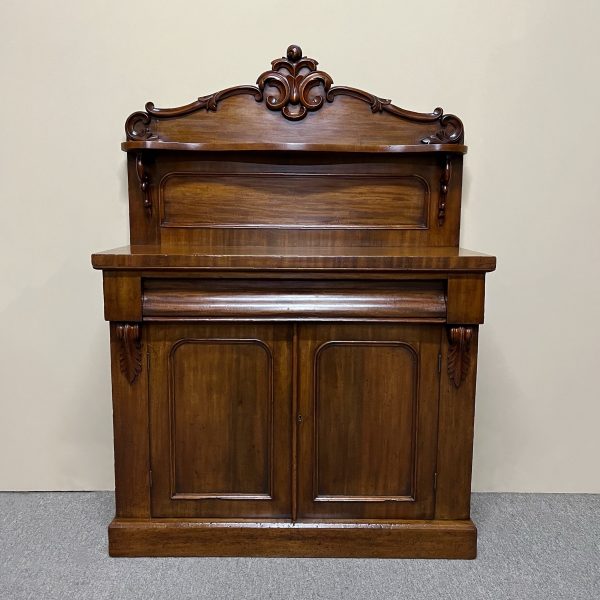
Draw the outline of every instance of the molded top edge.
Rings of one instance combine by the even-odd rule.
[[[215,152],[245,151],[262,152],[301,151],[343,153],[433,153],[438,152],[445,153],[466,154],[468,146],[460,144],[394,145],[367,144],[363,145],[339,144],[299,143],[191,143],[177,142],[145,141],[128,141],[121,144],[122,150],[127,152],[131,151],[150,150],[154,151]]]

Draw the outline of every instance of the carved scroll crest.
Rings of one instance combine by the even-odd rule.
[[[439,106],[430,113],[421,113],[403,109],[392,104],[391,100],[378,97],[362,90],[344,86],[333,86],[333,79],[327,72],[317,69],[318,62],[314,59],[304,56],[299,46],[293,44],[287,48],[286,56],[272,61],[270,70],[264,72],[258,77],[256,86],[250,85],[236,86],[202,97],[187,105],[174,108],[157,108],[151,101],[145,105],[146,112],[140,111],[134,113],[127,119],[125,127],[128,140],[139,141],[158,140],[153,128],[156,120],[184,116],[199,110],[217,111],[220,102],[233,96],[250,95],[258,102],[263,102],[268,110],[280,112],[288,120],[297,122],[305,118],[309,112],[320,110],[326,103],[332,103],[337,96],[349,96],[367,103],[373,113],[385,112],[405,120],[422,123],[430,123],[437,129],[432,133],[421,137],[418,141],[424,144],[447,144],[462,143],[463,125],[459,118],[450,114],[445,114]]]
[[[116,326],[117,339],[119,340],[119,358],[120,370],[127,379],[130,384],[133,384],[140,373],[142,368],[140,325],[136,324],[128,324],[124,323]]]
[[[455,387],[458,388],[465,379],[469,372],[471,360],[471,343],[473,328],[461,326],[459,327],[451,327],[448,332],[449,339],[448,360],[448,374]]]

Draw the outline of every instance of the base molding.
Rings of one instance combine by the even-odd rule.
[[[131,519],[115,518],[109,526],[109,554],[114,557],[240,556],[269,557],[407,558],[475,559],[477,549],[477,529],[471,520],[439,520],[362,523],[338,522],[302,522],[274,521],[216,522],[176,519]]]

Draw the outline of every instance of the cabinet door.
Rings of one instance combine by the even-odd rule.
[[[412,326],[388,324],[303,325],[299,330],[299,359],[300,368],[297,424],[299,445],[298,462],[298,518],[387,519],[433,518],[434,509],[434,485],[439,389],[438,356],[441,338],[441,326]]]
[[[283,324],[180,324],[150,323],[148,327],[149,348],[152,496],[152,514],[157,517],[256,518],[267,517],[290,518],[290,485],[292,371],[291,328]]]

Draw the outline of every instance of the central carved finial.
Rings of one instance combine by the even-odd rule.
[[[295,62],[299,61],[302,57],[302,50],[300,46],[292,44],[287,49],[287,57],[291,62]]]
[[[327,73],[317,70],[317,61],[311,58],[303,57],[301,48],[296,45],[290,45],[287,50],[287,57],[272,61],[272,69],[260,75],[257,81],[258,89],[264,93],[267,87],[276,90],[277,94],[266,94],[266,105],[270,110],[281,111],[285,118],[294,121],[303,119],[309,111],[318,110],[322,106],[333,83],[332,79]],[[313,88],[318,88],[322,90],[321,94],[313,92]]]

